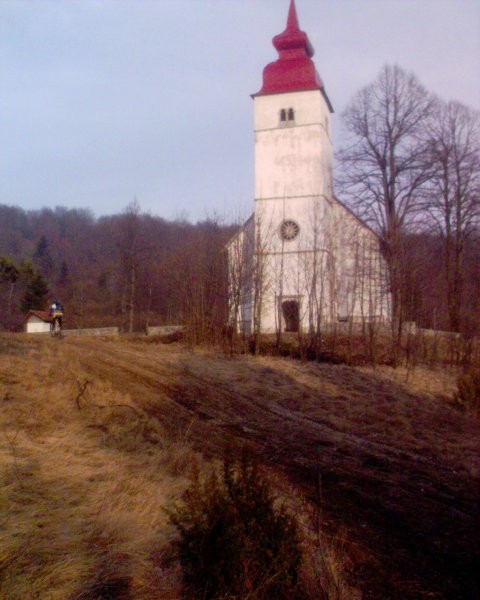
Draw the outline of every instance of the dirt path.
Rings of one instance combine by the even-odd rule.
[[[202,353],[189,354],[179,348],[81,340],[64,341],[77,351],[79,361],[87,373],[107,381],[130,396],[147,413],[179,431],[186,432],[201,450],[219,454],[227,443],[248,441],[264,461],[282,468],[316,501],[320,474],[323,512],[329,530],[346,525],[350,551],[356,568],[354,578],[360,582],[365,598],[439,598],[472,599],[480,597],[478,576],[479,548],[478,425],[442,401],[412,394],[402,386],[361,371],[345,367],[300,364],[285,360],[241,358],[229,360]]]

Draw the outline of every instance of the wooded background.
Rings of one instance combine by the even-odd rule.
[[[376,232],[387,267],[394,328],[398,326],[398,341],[405,321],[414,321],[421,327],[478,335],[480,328],[480,113],[457,102],[445,102],[429,93],[413,75],[388,64],[374,81],[356,94],[342,116],[344,127],[343,145],[338,154],[336,190],[341,201]],[[215,217],[194,224],[180,220],[171,222],[143,213],[136,199],[118,215],[96,218],[86,210],[62,208],[25,211],[18,207],[0,205],[0,329],[20,330],[25,311],[32,308],[43,309],[54,299],[61,301],[66,309],[66,327],[119,326],[123,332],[143,331],[152,324],[186,324],[192,343],[218,339],[228,320],[228,269],[225,245],[242,223],[228,224]]]
[[[199,341],[210,336],[225,323],[227,302],[227,273],[224,246],[237,227],[213,219],[195,224],[176,221],[170,222],[129,209],[118,215],[96,219],[88,211],[60,208],[26,212],[20,208],[0,205],[0,255],[9,259],[18,270],[17,277],[9,280],[6,265],[2,268],[3,280],[0,286],[0,327],[5,330],[20,330],[24,314],[22,306],[28,287],[39,274],[49,289],[34,308],[47,308],[49,302],[57,298],[65,305],[67,328],[119,325],[123,331],[143,331],[147,325],[185,323],[195,330]],[[436,232],[411,232],[405,239],[405,261],[408,267],[404,275],[405,319],[416,321],[419,326],[445,330],[450,329],[444,254],[444,239]],[[465,244],[462,268],[464,287],[462,298],[462,324],[477,328],[480,314],[480,261],[478,241],[473,240]]]

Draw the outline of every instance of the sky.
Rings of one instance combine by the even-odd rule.
[[[121,213],[135,198],[143,211],[169,220],[180,218],[195,222],[212,216],[236,222],[248,215],[253,206],[253,102],[250,95],[260,90],[264,65],[278,58],[270,39],[285,29],[289,0],[0,0],[0,204],[15,205],[27,210],[60,207],[89,209],[96,217]],[[296,0],[300,28],[306,31],[315,50],[314,61],[335,110],[333,117],[334,148],[341,146],[341,114],[356,92],[375,79],[384,64],[395,64],[416,74],[425,87],[445,100],[456,100],[480,110],[480,2],[476,0]]]

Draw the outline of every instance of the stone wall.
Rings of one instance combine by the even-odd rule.
[[[69,336],[115,336],[119,335],[119,327],[103,327],[101,328],[73,329],[62,330],[62,335]]]
[[[156,335],[163,336],[169,335],[183,330],[183,326],[179,325],[166,325],[164,326],[152,326],[147,328],[147,335],[150,336]]]

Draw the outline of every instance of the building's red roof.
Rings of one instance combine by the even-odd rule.
[[[273,38],[273,44],[279,54],[279,58],[265,67],[263,71],[263,85],[261,89],[255,96],[275,94],[295,91],[320,90],[324,96],[329,108],[333,112],[331,104],[325,92],[323,83],[315,68],[312,58],[314,51],[306,33],[300,30],[296,11],[295,0],[291,0],[289,10],[286,29],[280,34]]]
[[[48,311],[33,310],[29,310],[31,311],[28,311],[24,318],[24,322],[28,320],[29,317],[34,316],[45,322],[51,322],[52,320],[50,315]]]

